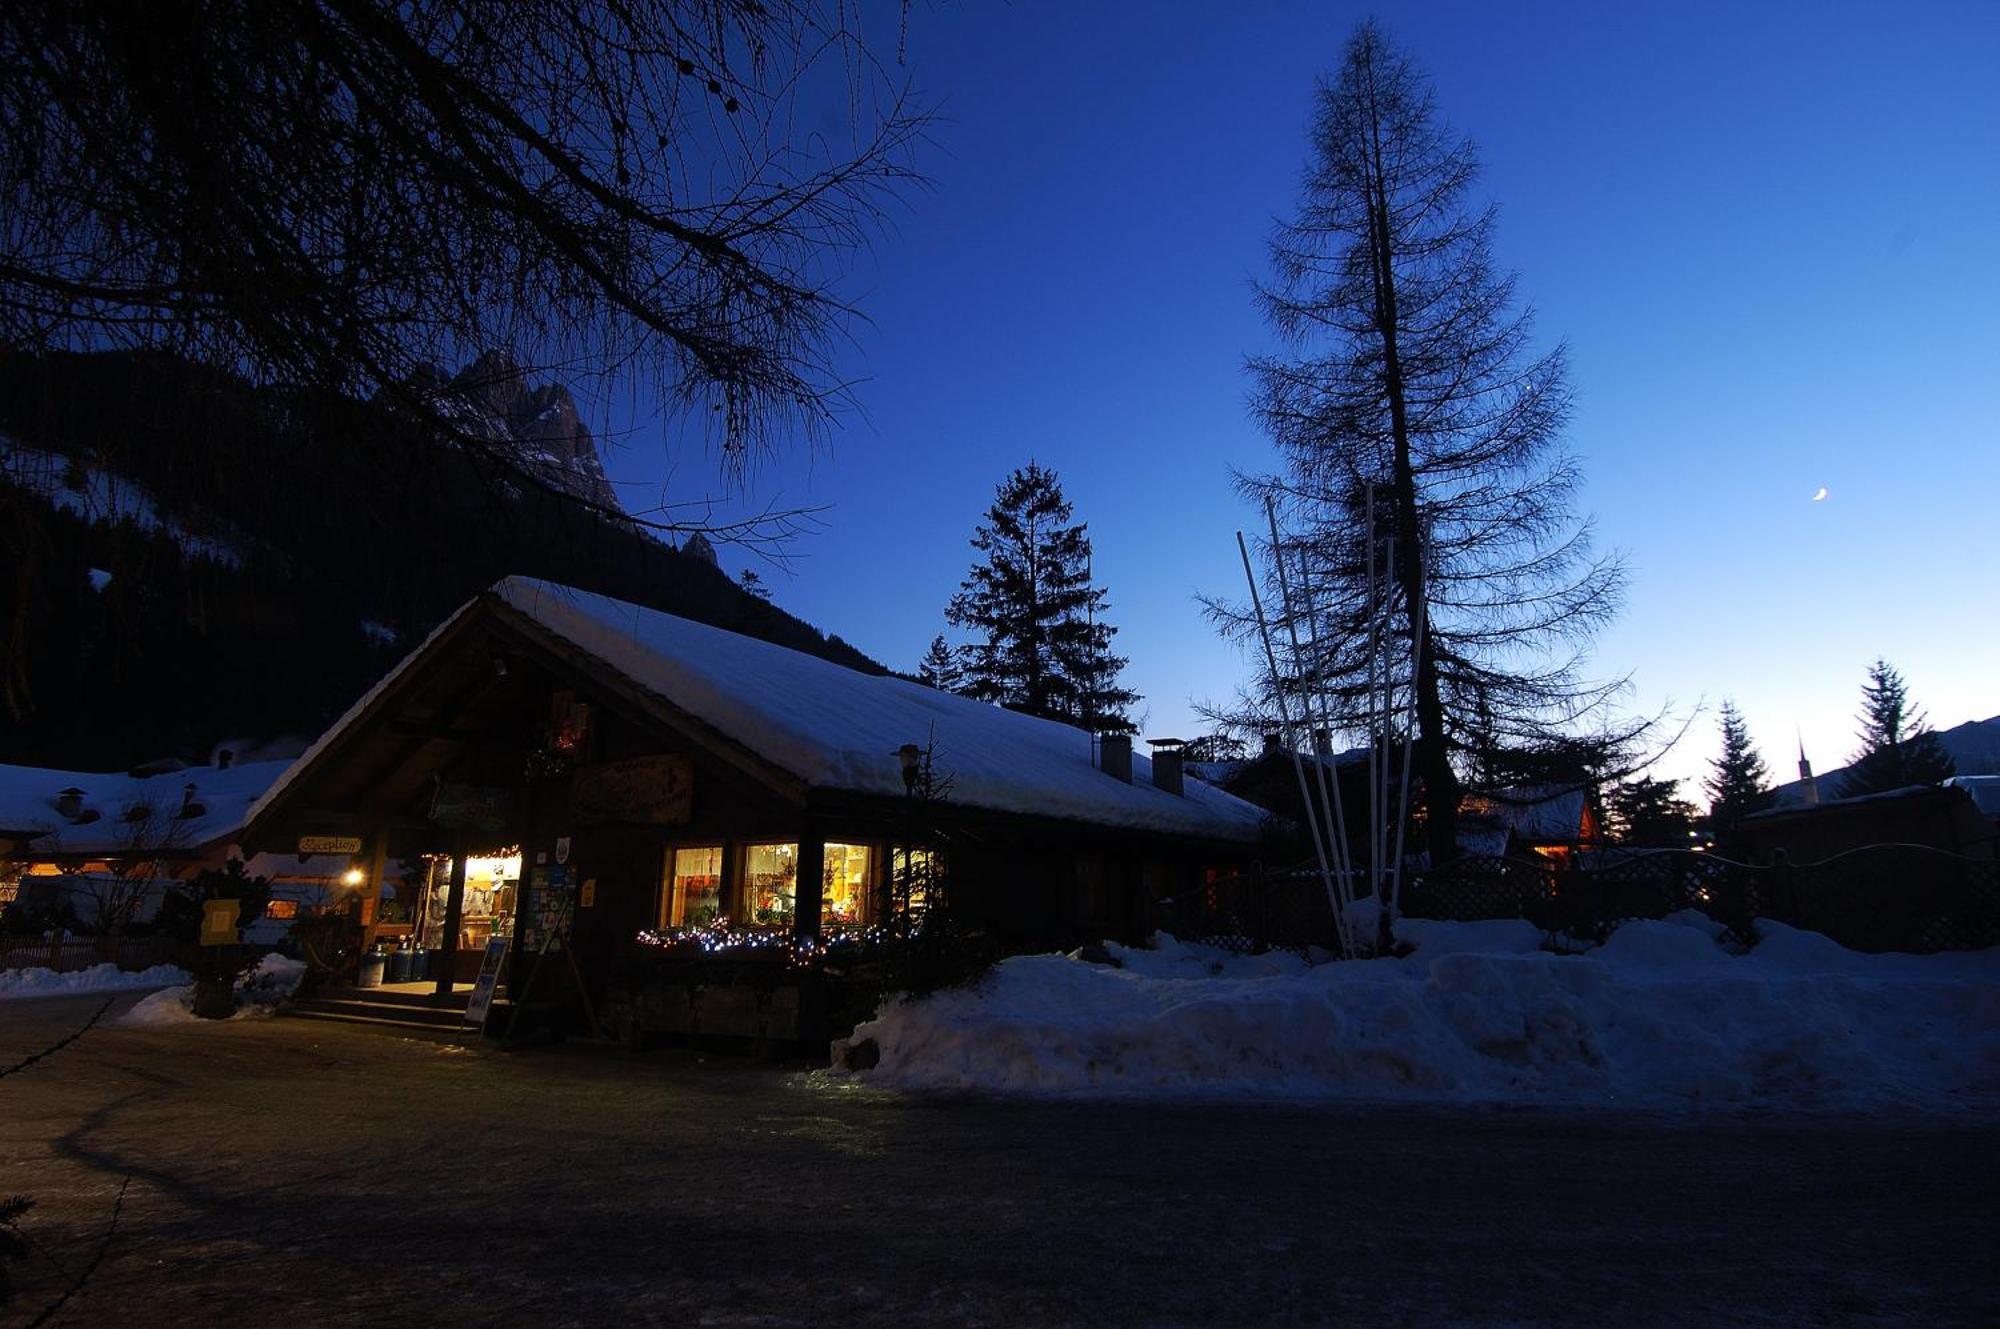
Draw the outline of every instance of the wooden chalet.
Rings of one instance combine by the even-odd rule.
[[[252,808],[243,841],[253,851],[347,845],[378,882],[390,862],[431,860],[435,873],[410,903],[410,942],[437,954],[429,971],[441,984],[469,978],[489,937],[511,934],[511,972],[557,937],[593,987],[639,934],[717,927],[816,938],[884,920],[897,867],[939,854],[949,868],[953,917],[1025,946],[1143,931],[1149,902],[1248,859],[1263,835],[1263,812],[1197,780],[1183,780],[1176,753],[1149,763],[1128,745],[888,676],[869,675],[767,642],[550,583],[510,577],[460,609],[301,756]]]

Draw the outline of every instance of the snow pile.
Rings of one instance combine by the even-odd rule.
[[[111,992],[160,987],[191,982],[191,976],[180,967],[164,964],[156,965],[141,971],[122,971],[115,964],[106,962],[79,971],[59,972],[43,967],[0,970],[0,999]]]
[[[234,994],[236,1006],[232,1019],[257,1018],[273,1014],[281,1003],[296,991],[307,969],[303,961],[269,953],[236,978]],[[198,1020],[193,1013],[194,985],[189,981],[183,985],[162,990],[141,999],[117,1022],[125,1027],[154,1028],[178,1025]]]
[[[1734,954],[1709,919],[1693,914],[1626,924],[1603,946],[1580,956],[1543,952],[1541,932],[1523,921],[1452,923],[1404,920],[1397,935],[1416,948],[1409,956],[1311,966],[1287,956],[1243,958],[1182,944],[1162,933],[1152,952],[1109,947],[1117,966],[1046,954],[1005,960],[976,986],[890,1004],[852,1037],[876,1041],[880,1063],[865,1079],[898,1088],[1054,1095],[1322,1098],[1613,1105],[1648,1108],[1742,1105],[1825,1108],[1899,1104],[1931,1108],[2000,1106],[2000,951],[1924,956],[1854,954],[1819,936],[1764,921],[1756,948]]]

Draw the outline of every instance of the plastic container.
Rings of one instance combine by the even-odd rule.
[[[361,957],[355,985],[363,989],[379,988],[383,983],[387,957],[385,952],[378,950],[366,953]]]
[[[402,983],[410,980],[411,952],[405,949],[398,949],[388,956],[386,964],[386,981],[390,983]]]
[[[410,953],[408,981],[423,981],[428,977],[430,965],[430,953],[422,949],[412,949]]]

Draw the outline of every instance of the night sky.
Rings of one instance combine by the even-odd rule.
[[[2000,4],[1894,6],[1408,5],[1382,11],[1390,33],[1431,72],[1446,116],[1480,143],[1487,170],[1477,195],[1500,202],[1499,259],[1517,269],[1545,339],[1568,339],[1579,408],[1568,441],[1583,458],[1600,544],[1627,552],[1633,585],[1620,623],[1597,640],[1597,672],[1633,675],[1632,707],[1711,707],[1663,770],[1695,775],[1714,751],[1713,704],[1736,698],[1779,779],[1790,778],[1796,726],[1821,770],[1845,761],[1866,662],[1886,653],[1940,728],[2000,711],[2000,559],[1995,531],[2000,406]],[[1149,736],[1199,733],[1190,700],[1229,697],[1248,665],[1205,624],[1194,596],[1242,589],[1232,533],[1256,519],[1231,488],[1229,469],[1271,466],[1271,448],[1246,413],[1245,355],[1274,345],[1250,300],[1272,218],[1293,207],[1314,76],[1332,67],[1362,7],[999,3],[911,7],[907,71],[943,113],[921,162],[933,188],[907,194],[844,288],[870,316],[845,359],[861,408],[815,457],[796,450],[755,474],[754,501],[831,506],[786,570],[725,550],[725,567],[757,566],[783,605],[894,666],[913,668],[972,557],[966,540],[1005,472],[1031,458],[1056,469],[1091,534]],[[715,464],[627,395],[592,407],[628,507],[712,489]],[[875,21],[894,50],[894,7]]]

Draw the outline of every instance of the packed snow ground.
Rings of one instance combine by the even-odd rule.
[[[273,1014],[282,1001],[296,991],[306,972],[305,962],[273,953],[263,956],[256,965],[239,974],[234,985],[236,1010],[231,1019],[258,1018]],[[203,1022],[193,1014],[194,986],[184,973],[182,985],[159,990],[141,999],[116,1022],[125,1027],[156,1028]]]
[[[0,970],[0,999],[69,995],[136,990],[192,982],[191,974],[175,965],[161,964],[139,971],[122,971],[116,964],[105,962],[82,970],[59,972],[43,967]]]
[[[1313,965],[1286,953],[1244,958],[1159,936],[1153,950],[1111,946],[1115,967],[1057,954],[1009,958],[974,986],[890,1004],[852,1036],[877,1042],[880,1059],[865,1081],[898,1088],[1061,1096],[1259,1097],[1601,1105],[1651,1109],[1732,1106],[1826,1109],[1902,1105],[1937,1111],[2000,1109],[2000,950],[1927,956],[1855,954],[1816,934],[1762,921],[1758,946],[1738,954],[1711,921],[1692,911],[1664,921],[1631,922],[1587,954],[1557,955],[1542,949],[1544,935],[1527,922],[1444,923],[1404,919],[1396,931],[1416,949],[1405,957]]]

